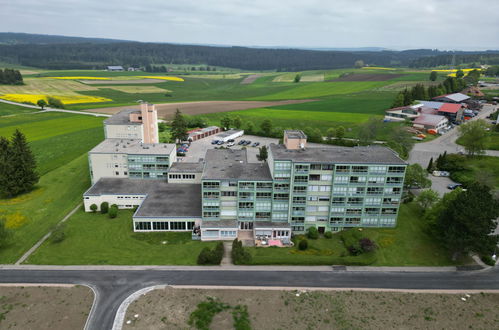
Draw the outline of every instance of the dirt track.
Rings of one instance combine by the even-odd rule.
[[[240,84],[249,84],[253,83],[256,79],[262,76],[263,75],[258,74],[248,75],[245,79],[242,80]]]
[[[237,110],[244,110],[265,107],[309,102],[315,100],[288,100],[284,101],[209,101],[189,102],[156,104],[156,108],[158,112],[158,118],[170,119],[178,108],[182,113],[190,115],[207,114],[212,113],[225,112]],[[115,107],[91,109],[84,111],[109,114],[114,114],[124,109],[134,108],[139,106],[123,106],[121,107]]]
[[[339,82],[343,81],[345,82],[352,81],[350,82],[371,81],[385,81],[403,76],[405,75],[403,74],[351,74],[332,80],[328,80],[330,81],[334,81]]]

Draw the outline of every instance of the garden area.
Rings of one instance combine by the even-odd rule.
[[[396,228],[356,228],[333,234],[330,238],[322,237],[312,239],[297,235],[294,239],[295,247],[287,248],[279,248],[275,247],[261,248],[251,247],[243,249],[252,255],[248,264],[257,265],[277,264],[286,265],[354,265],[389,266],[446,266],[460,264],[469,260],[452,261],[449,253],[435,242],[433,238],[425,230],[426,225],[421,208],[417,203],[402,204],[400,209]],[[360,241],[367,238],[377,246],[370,252],[365,250],[352,252],[351,245],[363,247]],[[308,248],[300,250],[300,241],[307,239]]]

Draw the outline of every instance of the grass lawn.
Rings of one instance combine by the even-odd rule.
[[[458,171],[451,173],[451,178],[458,182],[465,184],[473,181],[477,181],[477,178],[484,180],[491,181],[491,186],[494,185],[496,189],[499,189],[499,157],[487,156],[483,156],[475,157],[471,158],[463,156],[461,164],[466,168],[464,170]]]
[[[113,219],[99,213],[86,213],[82,210],[73,215],[66,224],[66,239],[60,243],[46,242],[28,259],[27,263],[36,264],[51,264],[64,265],[87,264],[138,265],[195,265],[199,253],[203,247],[214,247],[217,242],[208,242],[192,241],[190,232],[172,233],[133,233],[132,228],[132,210],[119,210],[117,218]],[[161,244],[164,240],[168,244]]]
[[[402,205],[400,211],[396,228],[382,228],[378,229],[370,228],[362,230],[363,236],[373,239],[379,247],[374,256],[364,255],[355,257],[349,256],[338,234],[333,235],[332,239],[321,238],[317,240],[309,240],[309,249],[305,251],[299,251],[296,247],[290,248],[247,248],[253,257],[252,264],[279,264],[302,265],[363,264],[377,266],[445,266],[454,264],[447,252],[437,245],[435,241],[424,230],[424,224],[420,207],[416,203]]]
[[[15,130],[18,129],[25,134],[35,156],[37,160],[39,174],[43,175],[61,166],[70,162],[89,150],[103,140],[104,137],[102,124],[103,118],[90,116],[66,114],[67,113],[35,113],[2,118],[0,121],[0,136],[10,137]]]
[[[0,102],[0,117],[2,116],[6,116],[20,114],[31,113],[36,111],[38,110],[10,104]],[[2,121],[6,118],[1,118]]]
[[[486,150],[499,150],[499,131],[494,131],[492,130],[487,133],[487,138],[485,142],[485,146]],[[462,139],[460,136],[456,141],[457,144],[462,145]]]
[[[65,165],[58,168],[41,177],[36,189],[30,193],[11,199],[0,199],[0,216],[7,219],[6,225],[13,230],[13,236],[10,245],[0,250],[0,263],[14,263],[19,257],[36,243],[41,238],[58,222],[82,200],[82,194],[90,186],[87,155],[82,155]]]

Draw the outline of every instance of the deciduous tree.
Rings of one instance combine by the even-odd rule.
[[[43,99],[41,99],[37,101],[37,105],[42,109],[40,110],[44,110],[44,108],[47,104],[45,100]]]
[[[407,167],[405,176],[404,185],[407,188],[415,187],[422,188],[429,188],[431,185],[431,180],[427,179],[428,173],[418,164],[412,164]]]
[[[459,130],[460,138],[462,144],[467,152],[469,156],[473,156],[483,154],[485,150],[485,145],[487,137],[487,131],[486,133],[487,124],[485,121],[480,119],[481,120],[475,120],[459,126]]]
[[[272,122],[270,119],[266,119],[261,123],[260,127],[262,131],[263,134],[267,136],[270,136],[272,132]]]
[[[430,74],[429,80],[430,79],[432,81],[436,81],[437,77],[438,77],[438,73],[436,71],[432,71]]]
[[[420,204],[424,211],[428,209],[435,204],[439,200],[439,196],[437,192],[431,189],[429,189],[421,192],[416,199],[416,201]]]

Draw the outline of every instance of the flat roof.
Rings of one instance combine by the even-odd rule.
[[[202,212],[201,203],[201,184],[168,183],[164,180],[154,180],[119,178],[101,178],[88,190],[84,194],[84,196],[117,195],[147,195],[147,196],[135,213],[133,217],[201,217]]]
[[[272,179],[268,164],[266,162],[258,163],[248,163],[246,149],[209,149],[206,154],[205,163],[202,179],[219,180],[229,179],[255,181],[271,181]]]
[[[357,164],[383,164],[406,165],[406,163],[393,151],[387,147],[375,146],[347,147],[325,145],[320,147],[306,147],[305,149],[289,150],[283,145],[270,144],[269,148],[274,160],[288,160],[296,162],[317,163]]]
[[[263,221],[255,221],[254,224],[254,229],[269,228],[291,228],[291,226],[289,223],[285,222],[281,222]]]
[[[161,155],[169,155],[176,148],[175,144],[167,144],[163,143],[151,144],[142,143],[140,139],[105,139],[88,153],[108,153],[131,154]]]
[[[108,118],[104,121],[104,124],[109,125],[142,125],[142,123],[140,122],[131,122],[130,119],[130,114],[135,113],[140,114],[141,112],[139,109],[135,108],[136,109],[130,108],[132,109],[124,109]]]
[[[284,132],[287,137],[291,139],[306,139],[307,137],[304,133],[303,131],[299,130],[285,130]]]
[[[220,228],[236,228],[236,230],[239,226],[236,220],[219,220],[217,221],[203,221],[201,224],[201,229]]]
[[[170,166],[169,173],[203,173],[204,163],[200,161],[200,162],[195,163],[189,162],[175,162]]]
[[[226,130],[228,131],[221,132],[216,135],[216,137],[223,138],[230,136],[237,133],[242,132],[242,130]]]
[[[445,116],[428,114],[422,114],[412,122],[415,124],[428,125],[436,126],[441,122],[444,120],[447,121],[447,119]]]

